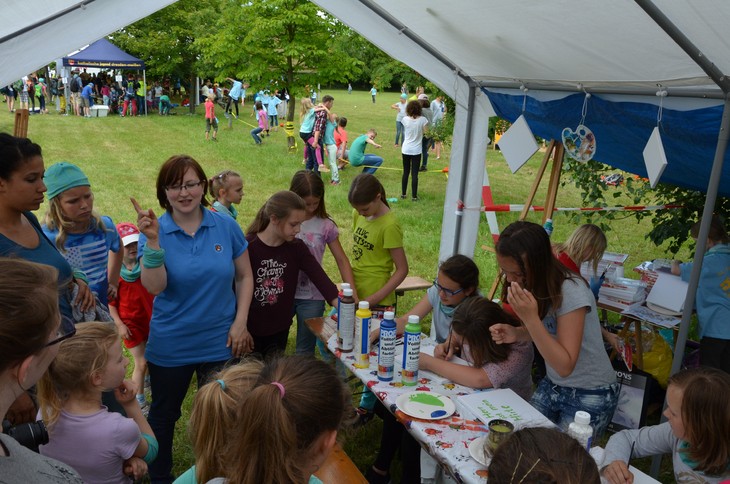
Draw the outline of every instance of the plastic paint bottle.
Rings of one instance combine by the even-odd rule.
[[[355,332],[355,302],[351,288],[345,288],[343,291],[343,296],[339,303],[340,309],[338,319],[338,345],[341,352],[348,353],[353,351],[353,343]]]
[[[387,310],[384,314],[384,318],[381,322],[379,340],[378,367],[377,374],[379,381],[392,381],[394,376],[395,349],[397,332],[396,322],[394,321],[395,313]]]
[[[408,322],[405,328],[404,339],[404,345],[402,367],[402,382],[404,386],[415,386],[418,381],[418,374],[420,347],[421,328],[420,323],[420,318],[416,315],[409,315]]]
[[[337,332],[339,336],[340,326],[339,320],[340,318],[340,313],[341,301],[343,297],[344,293],[343,294],[344,289],[349,288],[350,288],[350,284],[348,283],[343,282],[340,286],[340,290],[338,293],[338,304],[336,310],[337,310],[336,315],[337,313]],[[338,345],[340,340],[338,335]]]
[[[569,425],[568,434],[579,442],[586,451],[590,451],[593,435],[593,429],[590,423],[591,416],[588,412],[582,411],[577,411],[575,414],[574,421]]]
[[[370,322],[372,314],[369,308],[369,302],[360,300],[358,308],[355,314],[355,361],[354,366],[357,368],[369,368],[369,344]]]

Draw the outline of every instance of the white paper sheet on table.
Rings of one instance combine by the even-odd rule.
[[[432,372],[424,370],[419,370],[419,375],[422,377],[426,377],[437,383],[444,383],[452,381],[447,378]],[[421,345],[421,353],[424,353],[433,356],[435,348],[435,346],[431,345]],[[469,366],[468,362],[459,357],[454,356],[449,361],[453,363],[465,366]]]
[[[486,424],[493,419],[502,419],[510,421],[517,429],[525,427],[555,427],[553,423],[534,408],[511,389],[494,389],[457,397],[460,403],[472,412],[481,421]]]

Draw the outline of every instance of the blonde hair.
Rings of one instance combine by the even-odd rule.
[[[1,257],[0,262],[0,273],[5,281],[0,286],[0,374],[32,355],[37,354],[44,349],[53,330],[59,324],[58,292],[57,281],[58,273],[56,269],[44,264],[38,264],[20,259],[13,259]]]
[[[233,178],[242,178],[238,173],[231,170],[224,170],[212,178],[208,180],[209,190],[210,195],[214,199],[218,199],[220,190],[223,189],[227,189],[230,185],[230,180]]]
[[[38,387],[38,394],[42,416],[50,431],[57,420],[64,405],[72,395],[82,395],[93,390],[91,376],[95,373],[101,371],[107,366],[109,351],[113,344],[122,344],[114,323],[89,322],[76,324],[76,334],[72,337],[61,342],[57,356],[39,382]]]
[[[309,111],[309,110],[314,108],[314,106],[310,98],[306,97],[304,97],[301,101],[300,118],[300,122],[302,121]]]
[[[234,425],[239,403],[253,386],[264,364],[258,360],[253,359],[226,368],[214,376],[211,381],[200,388],[195,397],[190,419],[188,432],[195,456],[196,481],[202,483],[224,474],[222,454],[230,430]]]
[[[340,430],[347,410],[351,406],[349,393],[333,368],[323,361],[303,356],[278,357],[266,363],[252,389],[240,402],[236,421],[224,453],[225,476],[229,484],[268,484],[303,483],[308,479],[317,440],[326,432]]]
[[[60,199],[63,195],[63,192],[57,196],[49,200],[49,207],[44,219],[45,224],[50,230],[54,230],[58,232],[56,239],[55,244],[58,249],[62,253],[66,251],[65,244],[68,234],[68,229],[73,227],[74,223],[66,219],[66,217],[63,213],[60,203]],[[96,211],[92,211],[90,225],[89,227],[91,231],[103,232],[108,230],[102,220],[100,215]],[[111,230],[116,230],[112,226]]]
[[[580,269],[582,262],[589,262],[592,266],[594,272],[597,272],[599,263],[607,247],[607,240],[605,235],[601,229],[597,226],[592,224],[585,224],[578,227],[568,238],[564,243],[556,244],[555,249],[557,253],[566,253]]]

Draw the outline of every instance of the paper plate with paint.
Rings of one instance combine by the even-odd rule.
[[[430,420],[436,420],[445,418],[451,416],[455,411],[455,406],[449,397],[434,392],[422,391],[415,391],[398,396],[396,403],[397,407],[406,414],[415,418]]]
[[[473,458],[480,464],[484,466],[489,466],[491,459],[491,453],[486,445],[487,441],[487,435],[479,437],[470,442],[468,446],[468,449],[471,456]]]

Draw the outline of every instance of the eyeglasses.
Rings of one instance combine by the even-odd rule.
[[[66,316],[61,316],[61,323],[56,333],[55,338],[46,344],[45,346],[48,347],[55,345],[75,335],[76,333],[76,328],[73,320]]]
[[[189,182],[185,184],[179,185],[173,185],[165,187],[166,190],[170,192],[177,193],[181,192],[184,189],[191,192],[201,186],[203,182],[199,180],[200,181],[194,182]]]
[[[438,283],[438,279],[433,280],[433,284],[439,291],[443,291],[446,295],[451,296],[457,295],[457,294],[461,293],[464,289],[465,288],[461,288],[457,290],[451,290],[446,288],[442,286]]]

